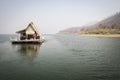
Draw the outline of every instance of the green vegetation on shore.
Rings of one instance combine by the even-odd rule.
[[[94,30],[84,32],[84,34],[104,34],[102,35],[107,34],[120,34],[120,30],[116,29],[92,29]]]
[[[82,36],[91,36],[104,37],[120,37],[120,28],[118,27],[115,26],[117,25],[113,25],[108,27],[101,25],[98,26],[98,27],[84,31],[81,33],[79,34]]]
[[[110,26],[108,26],[108,27],[101,24],[99,26],[93,29],[87,30],[89,31],[85,31],[82,33],[89,34],[104,34],[102,35],[107,34],[120,34],[120,28],[118,27],[114,24]]]

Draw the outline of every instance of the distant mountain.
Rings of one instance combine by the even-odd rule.
[[[79,27],[73,27],[60,31],[59,32],[59,33],[68,34],[76,34],[80,32],[81,30],[81,28]]]
[[[92,26],[98,27],[102,26],[102,25],[106,27],[106,28],[109,27],[109,28],[113,26],[116,26],[116,28],[120,28],[120,12],[118,13],[116,13],[116,14],[105,19],[101,21],[94,25]]]
[[[90,26],[78,27],[72,27],[61,31],[58,33],[72,34],[86,33],[90,33],[88,32],[92,33],[94,29],[95,32],[96,30],[95,34],[97,32],[98,34],[100,30],[101,32],[101,28],[103,32],[104,30],[107,34],[107,30],[108,32],[112,29],[114,29],[115,32],[115,29],[120,32],[120,12],[118,13],[116,13],[116,14],[105,19],[95,24]],[[113,31],[112,33],[114,33]]]

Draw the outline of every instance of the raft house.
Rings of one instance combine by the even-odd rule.
[[[30,23],[29,24],[25,29],[15,32],[19,34],[19,39],[17,38],[12,37],[10,40],[11,40],[12,44],[24,44],[28,43],[39,44],[43,42],[44,42],[44,38],[39,30],[33,23],[33,22]]]

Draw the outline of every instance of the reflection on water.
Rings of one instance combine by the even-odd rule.
[[[26,56],[28,59],[32,61],[33,59],[34,61],[34,59],[38,54],[40,51],[40,46],[42,45],[38,44],[21,44],[17,45],[12,45],[17,48],[17,52],[21,54],[22,56]]]

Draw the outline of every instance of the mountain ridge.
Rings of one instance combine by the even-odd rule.
[[[62,30],[58,33],[70,34],[74,34],[87,33],[100,33],[98,32],[102,33],[100,32],[105,33],[115,33],[120,34],[120,12],[117,12],[117,13],[111,16],[100,21],[95,24],[88,26],[84,26],[80,27],[80,26],[68,28],[64,30]]]

